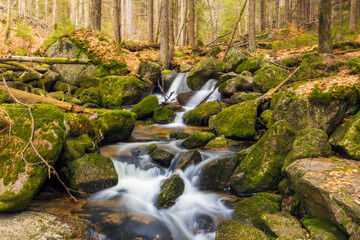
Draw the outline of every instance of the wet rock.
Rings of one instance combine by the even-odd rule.
[[[289,214],[283,213],[265,214],[261,214],[258,221],[261,228],[265,231],[269,238],[289,239],[294,239],[301,240],[299,239],[307,240],[306,236],[302,229],[301,225],[296,218],[295,218]]]
[[[236,78],[236,76],[237,76],[235,72],[228,72],[230,73],[226,73],[222,75],[219,77],[219,81],[218,84],[220,84],[230,79]]]
[[[76,160],[72,159],[65,162],[65,167],[61,169],[61,174],[64,180],[68,185],[71,189],[82,192],[89,193],[94,193],[103,189],[111,187],[117,184],[118,177],[111,159],[102,156],[96,153],[90,153],[84,155]]]
[[[162,102],[160,105],[160,107],[162,107],[166,109],[168,109],[174,112],[182,112],[186,110],[177,102]]]
[[[155,144],[150,144],[147,149],[147,153],[149,153],[149,154],[153,152],[154,150],[158,148],[159,147]]]
[[[268,110],[263,111],[260,116],[260,117],[262,121],[268,130],[271,126],[271,120],[272,112],[274,112],[270,109],[266,109]]]
[[[194,95],[197,92],[195,91],[191,91],[189,92],[185,92],[178,94],[176,98],[180,105],[185,106],[188,102]]]
[[[104,136],[104,142],[112,142],[125,141],[130,137],[134,127],[135,127],[136,118],[136,114],[128,111],[118,110],[115,110],[104,113],[98,120],[98,124]]]
[[[191,66],[189,64],[185,63],[181,63],[179,67],[179,71],[183,73],[185,72],[189,72],[191,70]]]
[[[95,123],[86,116],[82,114],[68,113],[65,116],[66,123],[68,124],[69,128],[69,136],[72,137],[76,137],[80,136],[84,134],[88,134],[90,136],[94,136],[95,132]]]
[[[236,69],[236,73],[241,73],[244,71],[248,71],[252,73],[253,73],[263,67],[264,67],[266,63],[265,63],[261,57],[252,57],[247,60],[241,63]]]
[[[195,150],[191,150],[182,154],[182,155],[177,164],[177,168],[182,169],[183,171],[191,164],[197,164],[202,161],[202,158],[200,152]]]
[[[233,78],[224,82],[219,85],[219,91],[222,95],[226,97],[230,97],[236,92],[241,91],[245,91],[250,90],[248,91],[253,91],[253,77],[251,76],[244,75],[240,74]]]
[[[306,218],[302,220],[302,223],[306,229],[310,234],[312,239],[318,239],[337,240],[345,240],[349,238],[335,225],[330,221],[324,219],[316,218]]]
[[[212,115],[209,119],[208,123],[209,131],[213,132],[211,133],[216,133],[215,126],[215,121],[216,115]]]
[[[286,70],[282,68],[278,67],[274,65],[268,65],[256,71],[254,74],[253,86],[255,91],[262,93],[264,93],[271,89],[276,87],[277,86],[288,76],[289,72]]]
[[[182,195],[184,190],[185,185],[181,177],[177,174],[173,174],[171,177],[165,180],[161,187],[161,191],[158,197],[157,201],[157,205],[160,207],[164,208],[173,206],[175,203],[176,199]]]
[[[223,103],[220,103],[220,107],[218,102],[217,101],[213,101],[211,102],[207,102],[202,104],[185,114],[183,119],[185,124],[197,126],[207,126],[208,124],[208,119],[213,115],[214,115],[218,114],[222,109],[220,108],[224,108],[227,106]]]
[[[226,149],[230,147],[228,146],[234,145],[238,145],[238,142],[230,139],[225,138],[224,136],[221,136],[214,139],[207,143],[206,148],[217,149]]]
[[[141,62],[136,70],[136,73],[143,79],[147,79],[154,83],[156,85],[157,85],[159,78],[160,80],[161,74],[161,66],[157,63],[151,61],[147,61],[145,62]]]
[[[204,166],[203,165],[202,172],[200,177],[199,184],[200,188],[206,190],[223,190],[229,187],[229,181],[234,170],[234,162],[233,158],[221,158],[223,159],[218,159],[209,163]]]
[[[178,140],[181,139],[185,139],[189,137],[190,135],[190,134],[183,132],[173,132],[171,133],[170,133],[169,137],[171,138],[169,139],[174,139]]]
[[[85,154],[87,152],[95,151],[94,150],[94,144],[91,138],[86,133],[78,137],[72,138],[67,139],[62,150],[59,158],[62,160],[71,160],[79,158]]]
[[[194,225],[194,231],[198,233],[201,232],[214,232],[216,227],[214,222],[211,217],[203,214],[201,215],[196,216],[196,219]]]
[[[189,149],[201,147],[205,146],[209,141],[215,138],[215,135],[211,133],[199,132],[197,132],[191,135],[183,141],[181,145],[184,147]]]
[[[153,119],[154,123],[163,124],[167,124],[173,122],[175,118],[175,114],[172,110],[160,107],[159,107],[155,109],[153,115]]]
[[[230,101],[231,104],[236,104],[250,100],[254,100],[260,97],[262,95],[259,93],[254,93],[240,92],[236,92],[231,96]]]
[[[15,104],[8,105],[3,103],[2,108],[7,112],[11,119],[11,134],[6,128],[0,135],[0,142],[1,140],[0,151],[1,158],[0,165],[0,212],[18,211],[22,210],[27,206],[43,184],[48,176],[47,168],[41,160],[29,146],[24,153],[25,163],[20,154],[28,143],[31,131],[31,120],[27,108],[21,105]],[[41,156],[53,167],[59,155],[66,137],[66,128],[64,124],[64,113],[56,106],[44,104],[32,105],[32,112],[35,122],[33,144]],[[10,121],[4,112],[0,116],[4,125]]]
[[[215,123],[215,130],[218,135],[223,135],[228,138],[237,140],[244,139],[252,139],[255,134],[255,125],[257,113],[258,102],[254,100],[252,101],[248,101],[231,106],[225,109],[217,115],[214,121]]]
[[[358,217],[360,213],[359,197],[360,193],[360,163],[352,160],[343,160],[335,158],[314,158],[310,159],[303,159],[297,160],[290,164],[286,169],[286,173],[296,194],[299,196],[307,212],[313,217],[326,219],[331,221],[349,236],[356,234],[359,228],[359,224]]]
[[[228,53],[229,55],[229,56],[226,60],[226,64],[225,68],[226,72],[228,72],[235,71],[238,66],[242,63],[247,60],[247,57],[245,55],[241,54],[241,52],[237,49],[233,47],[231,48],[230,48]]]
[[[159,102],[157,96],[153,95],[151,95],[144,98],[131,109],[131,113],[132,112],[136,113],[137,117],[137,119],[142,119],[144,118],[152,115],[155,109],[159,107]]]
[[[281,170],[283,166],[285,158],[290,151],[296,134],[286,121],[282,121],[273,125],[252,148],[250,152],[240,164],[235,171],[230,183],[232,190],[236,192],[237,194],[242,193],[257,192],[271,190],[275,190],[282,179]]]
[[[165,167],[169,167],[171,164],[172,159],[174,158],[174,154],[170,152],[160,149],[157,148],[151,152],[150,156],[153,160],[157,162],[161,165]]]
[[[172,70],[166,70],[161,73],[161,79],[165,90],[169,89],[169,88],[176,77],[177,75],[176,71]],[[157,82],[156,83],[157,85]]]
[[[209,79],[216,78],[220,76],[219,72],[222,72],[225,64],[220,60],[211,57],[200,61],[200,62],[196,64],[194,68],[191,70],[187,79],[187,84],[191,90],[200,90],[201,88]]]
[[[236,169],[239,165],[247,156],[251,151],[251,150],[254,146],[254,145],[250,147],[249,147],[238,152],[237,153],[235,156],[234,162],[235,164]]]
[[[345,122],[345,123],[338,126],[330,137],[329,141],[332,146],[337,150],[353,159],[360,160],[360,138],[359,140],[360,132],[360,113],[358,113]]]
[[[249,224],[241,224],[240,222],[233,220],[225,220],[221,222],[218,224],[217,229],[215,240],[237,240],[241,239],[254,240],[268,240],[268,239],[265,234],[260,230],[254,227]]]
[[[221,51],[221,49],[219,45],[215,45],[215,46],[211,48],[207,54],[207,56],[212,57],[216,57]]]

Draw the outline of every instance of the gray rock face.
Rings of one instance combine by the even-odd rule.
[[[161,66],[158,64],[154,62],[148,61],[145,62],[141,62],[138,67],[136,71],[137,71],[137,74],[139,74],[141,78],[150,80],[152,82],[157,85],[157,81],[160,79],[161,75]]]
[[[74,85],[79,87],[81,80],[88,78],[93,77],[96,71],[96,66],[94,65],[63,64],[55,64],[51,66],[51,69],[59,73],[64,82]],[[83,59],[89,59],[84,53],[81,53],[79,48],[74,44],[68,40],[60,39],[50,46],[46,52],[46,57],[57,58],[65,58],[76,59],[74,58]]]
[[[314,158],[312,159],[301,159],[294,162],[286,168],[286,173],[296,193],[301,199],[308,213],[312,216],[329,220],[338,226],[344,232],[349,236],[354,235],[359,233],[360,199],[360,162],[349,160],[344,160],[333,158]]]

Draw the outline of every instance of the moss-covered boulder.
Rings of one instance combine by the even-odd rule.
[[[175,203],[176,199],[182,195],[183,194],[185,185],[181,177],[177,174],[173,174],[171,177],[165,180],[161,187],[161,191],[158,197],[157,201],[157,205],[164,208],[173,206]]]
[[[270,213],[261,214],[258,219],[258,223],[260,226],[260,228],[264,230],[270,239],[278,239],[291,240],[295,239],[300,240],[306,240],[307,238],[301,226],[300,222],[294,217],[289,214],[283,213],[278,213],[268,214]]]
[[[69,136],[73,137],[77,137],[83,135],[83,134],[87,134],[92,137],[95,133],[95,123],[86,116],[82,114],[71,113],[67,113],[65,116],[66,123],[68,124],[69,128]]]
[[[200,90],[203,85],[210,79],[219,77],[221,75],[218,73],[223,71],[225,66],[225,63],[220,60],[216,59],[212,57],[210,57],[203,60],[196,64],[194,68],[191,70],[187,79],[187,84],[191,90]]]
[[[104,137],[105,142],[109,142],[126,141],[130,137],[134,127],[135,127],[136,118],[136,114],[128,111],[120,110],[114,110],[105,113],[99,118],[98,123]]]
[[[209,141],[215,138],[215,135],[211,133],[200,132],[196,132],[188,137],[183,141],[181,145],[184,147],[189,149],[201,147],[205,146]]]
[[[241,73],[244,71],[248,71],[252,73],[253,73],[261,68],[265,66],[265,64],[264,60],[260,57],[252,57],[247,60],[241,63],[236,69],[236,73]]]
[[[247,57],[243,54],[237,49],[233,47],[229,49],[228,56],[226,60],[225,70],[228,72],[235,71],[238,66],[242,63],[247,60]]]
[[[310,233],[311,239],[317,240],[317,239],[338,240],[345,240],[349,238],[335,225],[330,221],[324,219],[316,218],[306,218],[301,221],[306,230]]]
[[[70,84],[65,83],[60,81],[56,81],[56,82],[53,86],[53,90],[56,91],[61,91],[65,93],[69,93],[69,89],[71,93],[72,94],[76,93],[74,92],[79,88]]]
[[[271,122],[272,110],[270,109],[266,109],[268,110],[263,111],[260,116],[260,118],[263,124],[267,129],[271,127]]]
[[[182,73],[189,72],[191,70],[191,66],[189,64],[185,63],[181,63],[179,66],[179,71]]]
[[[200,126],[206,126],[208,125],[208,121],[211,116],[214,115],[218,114],[222,109],[220,108],[224,108],[227,106],[223,103],[220,103],[220,107],[218,102],[217,101],[213,101],[211,102],[207,102],[202,104],[184,115],[184,123],[189,125]]]
[[[117,184],[118,177],[111,159],[102,156],[96,153],[90,153],[84,155],[79,158],[66,161],[65,166],[61,170],[61,174],[63,177],[63,179],[68,185],[71,189],[87,193],[94,193],[103,189],[111,187]]]
[[[175,155],[172,153],[162,149],[156,148],[151,152],[150,157],[156,162],[165,167],[169,167],[171,164],[171,162]]]
[[[195,150],[191,150],[182,154],[182,155],[179,160],[177,164],[177,168],[182,169],[183,171],[191,164],[197,164],[202,161],[202,158],[200,152]]]
[[[98,87],[97,88],[100,93],[101,99],[101,106],[105,108],[114,108],[118,107],[122,105],[129,105],[137,103],[146,96],[150,89],[150,86],[144,82],[132,76],[121,77],[117,76],[109,76],[101,79]]]
[[[154,150],[158,148],[159,147],[155,144],[150,144],[147,149],[147,153],[151,154]]]
[[[60,75],[58,73],[51,70],[50,70],[43,74],[40,80],[39,81],[38,87],[41,88],[45,88],[46,91],[50,91],[53,87],[54,84],[61,79]]]
[[[81,104],[94,104],[98,106],[102,106],[101,97],[100,93],[97,88],[93,87],[89,87],[91,88],[83,89],[79,94],[79,98],[81,102]]]
[[[221,158],[223,159],[218,159],[209,163],[202,167],[202,170],[200,178],[199,183],[200,188],[206,190],[223,190],[229,187],[229,182],[230,178],[233,173],[234,169],[234,159],[232,158]]]
[[[238,142],[234,140],[228,139],[223,136],[220,136],[216,138],[207,143],[205,147],[207,148],[214,149],[227,149],[231,146],[238,145]]]
[[[348,236],[358,234],[359,225],[360,207],[358,197],[360,193],[359,187],[360,185],[360,166],[358,161],[350,160],[343,160],[335,158],[312,158],[310,159],[303,159],[297,160],[290,164],[286,169],[287,176],[290,181],[293,188],[303,204],[308,214],[317,218],[321,218],[329,220],[336,225]]]
[[[254,227],[249,224],[242,224],[237,221],[233,220],[225,220],[221,222],[218,224],[217,229],[215,240],[237,240],[241,239],[254,240],[268,240],[267,236],[260,230]]]
[[[288,71],[282,68],[278,67],[274,65],[268,65],[256,71],[254,74],[253,86],[255,91],[262,93],[264,93],[271,89],[276,87],[277,86],[287,77],[288,73]]]
[[[252,101],[248,101],[231,106],[223,110],[223,111],[216,115],[215,120],[214,119],[216,133],[219,135],[224,135],[225,137],[237,140],[244,139],[252,139],[256,133],[255,126],[257,114],[258,101],[254,100]]]
[[[166,70],[161,72],[161,79],[165,90],[169,89],[169,88],[176,77],[178,75],[176,71],[172,70]],[[157,82],[156,83],[157,85]]]
[[[73,160],[79,158],[85,154],[86,152],[90,152],[95,150],[94,147],[96,146],[95,144],[89,136],[88,134],[84,134],[78,137],[72,138],[67,139],[61,152],[59,159],[64,160],[62,161]]]
[[[230,97],[235,93],[239,91],[253,91],[253,77],[251,76],[241,74],[239,75],[238,75],[234,78],[228,80],[220,84],[218,89],[221,94],[226,97]]]
[[[170,139],[174,139],[178,140],[181,139],[185,139],[189,137],[191,135],[189,134],[184,132],[180,132],[176,131],[171,133],[170,132],[169,137]]]
[[[153,119],[154,123],[163,124],[167,124],[173,122],[175,118],[175,114],[172,110],[160,107],[159,107],[155,109],[153,115]]]
[[[31,146],[25,147],[28,143],[32,132],[31,127],[32,123],[28,108],[18,104],[13,104],[9,105],[2,105],[2,109],[8,114],[2,112],[0,116],[1,121],[0,148],[0,212],[18,211],[22,210],[26,207],[48,177],[47,168],[37,154],[32,150]],[[64,114],[59,108],[52,105],[42,104],[36,104],[31,107],[35,125],[34,128],[33,144],[39,153],[50,165],[54,165],[59,155],[66,137],[66,128],[64,124]],[[21,154],[24,150],[23,159]],[[10,130],[10,123],[11,125],[11,133]]]
[[[297,159],[308,158],[322,157],[326,157],[330,155],[331,151],[331,147],[327,140],[328,140],[328,136],[325,132],[319,129],[306,129],[298,132],[292,146],[292,149],[286,157],[282,170],[285,171],[285,168],[292,162]]]
[[[281,173],[281,170],[284,164],[284,160],[292,148],[292,144],[295,138],[295,132],[284,120],[273,125],[261,138],[252,148],[250,152],[237,168],[232,176],[230,185],[233,191],[237,193],[259,192],[260,191],[275,190],[283,177]]]
[[[147,79],[154,83],[156,85],[161,76],[161,66],[157,63],[151,61],[147,61],[145,62],[141,62],[136,70],[136,73],[143,79]]]
[[[353,159],[360,160],[360,113],[358,113],[349,119],[345,123],[338,126],[330,137],[329,141],[332,146],[337,150],[345,154]]]
[[[148,117],[152,115],[155,109],[159,107],[159,102],[157,96],[153,95],[151,95],[144,98],[131,109],[131,113],[132,112],[136,113],[137,117],[137,119],[142,119],[146,117]]]
[[[179,93],[176,97],[176,98],[180,105],[185,106],[194,95],[195,95],[196,91],[191,91],[187,92]]]
[[[232,104],[236,104],[250,100],[254,100],[260,97],[261,95],[261,93],[249,92],[235,92],[230,98],[230,103]]]

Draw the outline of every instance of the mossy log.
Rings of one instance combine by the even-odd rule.
[[[22,68],[16,67],[17,66],[10,65],[7,63],[0,63],[0,68],[4,68],[8,70],[21,71],[26,71]],[[45,73],[50,69],[46,68],[34,68],[32,69],[40,73]]]
[[[39,57],[19,56],[0,56],[0,62],[8,62],[12,61],[23,62],[33,62],[37,63],[54,64],[90,64],[92,60],[88,59],[77,59],[59,58],[55,58]]]

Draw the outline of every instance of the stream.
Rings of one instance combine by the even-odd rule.
[[[190,133],[207,129],[203,127],[191,127],[184,124],[182,119],[184,114],[192,109],[212,91],[216,84],[216,80],[209,80],[200,91],[195,94],[184,107],[185,112],[177,112],[175,122],[168,124],[156,124],[149,126],[136,126],[129,141],[105,146],[101,148],[101,154],[112,159],[119,178],[118,185],[93,194],[78,213],[82,216],[101,228],[101,234],[94,230],[91,234],[100,239],[174,239],[178,240],[187,239],[215,239],[216,225],[222,220],[231,218],[233,210],[224,205],[222,196],[213,192],[201,191],[198,186],[199,175],[203,166],[216,159],[234,155],[236,151],[216,151],[205,149],[200,150],[203,161],[196,165],[190,165],[183,171],[176,168],[176,164],[183,153],[188,151],[180,146],[182,140],[169,141],[167,138],[168,134],[174,131],[183,131]],[[185,184],[184,192],[177,200],[174,206],[167,208],[158,208],[155,203],[161,190],[161,183],[175,173],[181,177]],[[167,170],[154,163],[146,152],[149,145],[155,143],[160,148],[176,154],[170,166]],[[177,94],[191,90],[186,85],[187,74],[178,74],[167,94],[173,93],[170,101],[176,101]],[[220,98],[219,92],[215,91],[207,101],[213,101]],[[157,95],[160,102],[164,100],[161,95]]]

